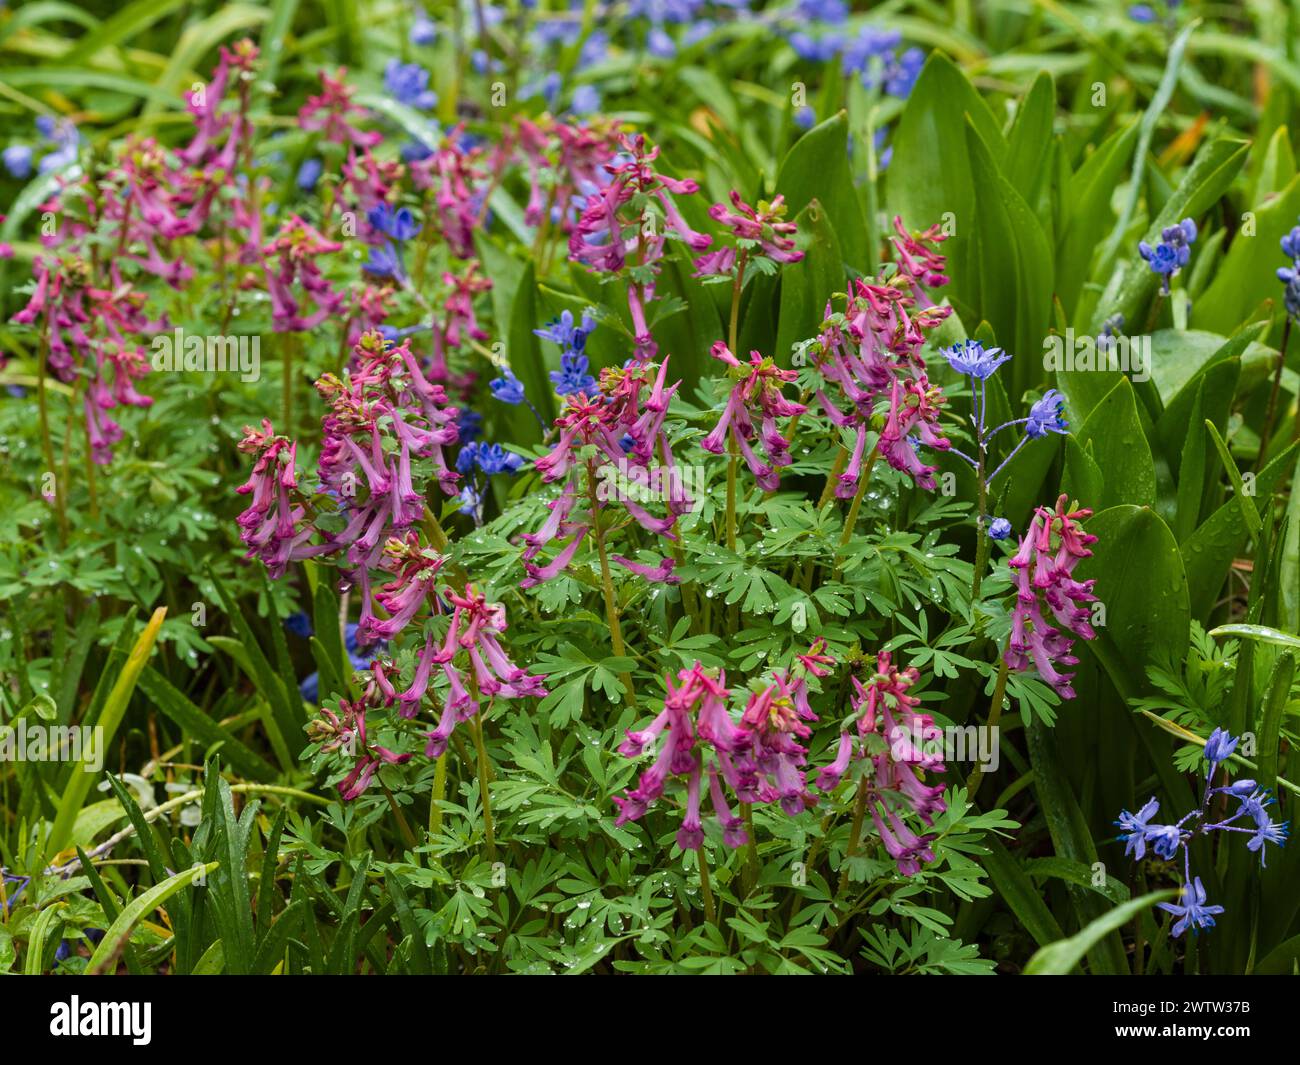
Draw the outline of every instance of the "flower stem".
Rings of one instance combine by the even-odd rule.
[[[447,756],[445,752],[436,759],[434,779],[432,785],[428,826],[430,835],[437,835],[442,828],[443,812],[439,804],[445,799],[447,772]]]
[[[42,333],[39,352],[37,379],[39,418],[42,437],[42,445],[47,471],[51,476],[55,476],[55,464],[52,441],[49,428],[46,380],[48,356],[50,345],[49,333],[50,327],[50,317],[47,309],[45,317],[45,327]],[[68,531],[63,485],[55,483],[53,502],[57,514],[61,545],[66,543]]]
[[[1288,313],[1285,322],[1280,347],[1278,362],[1274,375],[1267,407],[1264,426],[1260,439],[1260,444],[1255,466],[1257,473],[1264,468],[1269,444],[1275,422],[1281,382],[1292,323],[1292,319]]]
[[[486,845],[489,861],[495,861],[496,854],[494,824],[491,811],[489,791],[490,769],[484,741],[484,711],[480,711],[473,719],[471,730],[476,750],[476,765],[483,811]]]
[[[848,884],[849,871],[848,866],[848,860],[855,856],[859,845],[867,805],[869,790],[866,777],[859,780],[849,843],[841,870],[837,894],[843,894]]]
[[[701,890],[707,921],[711,924],[716,924],[716,913],[710,878],[708,862],[703,844],[696,852],[700,876]]]
[[[729,438],[728,447],[728,459],[726,489],[725,533],[727,548],[734,553],[737,547],[737,520],[736,513],[738,458],[738,450],[734,436]]]
[[[817,506],[818,513],[830,502],[834,495],[838,480],[844,469],[849,457],[849,452],[844,446],[840,445],[827,479]]]
[[[760,871],[755,832],[752,803],[743,803],[743,808],[748,840],[747,844],[745,885],[747,890],[751,890],[757,883]]]
[[[861,470],[858,487],[850,507],[836,553],[836,558],[832,579],[838,580],[843,566],[838,557],[851,539],[856,526],[862,502],[869,484],[872,470],[879,455],[878,448],[873,448]]]
[[[977,471],[978,487],[977,518],[977,541],[972,586],[972,603],[979,601],[984,571],[987,564],[988,547],[985,526],[986,525],[988,488],[984,475],[985,471],[986,453],[983,444],[981,444]]]
[[[1009,671],[1005,651],[999,656],[1000,663],[989,712],[985,727],[991,729],[998,728],[1005,700],[1005,694]],[[977,765],[967,782],[967,798],[972,802],[982,782],[983,772],[982,765]]]
[[[619,610],[614,590],[603,529],[600,516],[600,504],[597,495],[597,479],[594,462],[589,460],[587,482],[591,510],[592,532],[596,542],[601,569],[602,585],[607,621],[610,631],[613,653],[618,657],[626,657],[626,650],[622,635]],[[625,671],[619,675],[626,692],[629,705],[635,707],[636,701],[631,675]]]

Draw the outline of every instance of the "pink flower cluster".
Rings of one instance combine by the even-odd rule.
[[[656,297],[654,276],[669,233],[695,251],[703,251],[711,242],[711,237],[692,229],[680,213],[673,196],[694,194],[699,186],[694,180],[670,178],[654,170],[659,148],[649,148],[643,135],[621,137],[622,154],[603,166],[611,178],[605,186],[587,196],[585,207],[569,238],[569,257],[602,272],[620,272],[629,261],[634,267],[629,280],[628,299],[635,341],[634,357],[641,360],[653,359],[658,349],[647,324],[646,305]],[[657,202],[665,217],[662,230],[648,212],[649,201]]]
[[[760,486],[766,491],[775,491],[779,485],[779,469],[790,464],[789,443],[777,428],[777,419],[801,415],[808,408],[784,397],[782,386],[797,379],[797,371],[779,369],[772,360],[753,350],[748,364],[741,363],[722,340],[712,346],[710,354],[729,366],[728,375],[734,382],[727,404],[716,426],[700,443],[704,449],[716,454],[722,453],[728,433]],[[750,442],[755,438],[754,414],[760,419],[761,430],[757,435],[769,462],[764,463],[756,456]]]
[[[342,750],[353,755],[357,760],[348,775],[338,786],[340,797],[345,801],[353,801],[367,789],[378,771],[383,765],[405,764],[413,756],[409,753],[399,753],[370,742],[366,731],[367,699],[352,701],[340,699],[340,715],[326,708],[321,709],[319,718],[310,723],[307,730],[309,739],[320,744],[322,751],[330,752]]]
[[[347,562],[360,569],[368,603],[368,570],[376,565],[388,538],[401,535],[424,515],[424,491],[414,483],[413,461],[418,458],[432,461],[432,475],[449,496],[456,493],[458,476],[450,467],[443,449],[458,442],[457,408],[447,406],[444,389],[425,380],[407,342],[390,348],[378,332],[365,333],[354,350],[354,365],[341,379],[328,373],[315,386],[331,408],[322,422],[323,436],[318,472],[322,486],[337,498],[347,520],[345,528],[332,539],[337,547],[348,546]],[[363,481],[367,489],[365,500],[357,503],[357,489]]]
[[[537,532],[522,536],[527,576],[520,587],[531,587],[554,578],[568,566],[597,517],[590,509],[616,501],[638,525],[654,536],[676,541],[675,522],[693,506],[673,460],[672,448],[662,427],[670,401],[679,384],[666,385],[667,359],[657,366],[634,362],[623,368],[602,371],[599,394],[591,398],[581,392],[567,397],[566,408],[555,424],[561,433],[551,452],[534,463],[545,484],[564,480],[563,494],[547,505],[551,514]],[[667,514],[656,518],[637,498],[634,470],[647,471],[657,456],[653,479],[661,486]],[[652,580],[675,582],[671,557],[653,568],[615,553],[612,559],[631,571]],[[563,537],[573,538],[544,566],[533,561],[546,545]],[[582,460],[581,450],[594,447],[595,456]],[[589,483],[585,499],[581,488],[584,470]],[[584,503],[589,510],[585,516],[579,512]]]
[[[1096,636],[1090,622],[1090,611],[1084,604],[1094,601],[1093,580],[1077,581],[1071,574],[1079,561],[1093,554],[1087,547],[1098,538],[1083,531],[1078,522],[1092,515],[1089,508],[1066,512],[1067,496],[1061,495],[1054,509],[1039,506],[1016,554],[1009,562],[1015,573],[1017,594],[1011,636],[1005,655],[1006,664],[1018,671],[1028,670],[1032,665],[1063,699],[1074,698],[1073,674],[1062,673],[1058,667],[1076,665],[1079,659],[1072,654],[1073,638],[1092,639]],[[1056,625],[1043,612],[1045,603]]]
[[[933,247],[946,238],[937,225],[920,234],[910,234],[895,217],[896,274],[885,283],[855,280],[845,313],[834,315],[828,302],[826,322],[812,353],[826,383],[835,385],[837,403],[824,387],[817,391],[819,403],[833,424],[856,431],[855,448],[835,490],[839,498],[852,498],[859,486],[867,436],[879,400],[888,400],[888,412],[876,445],[880,455],[926,490],[935,490],[934,467],[922,461],[917,449],[922,446],[941,451],[951,447],[938,424],[944,398],[939,388],[930,384],[921,352],[927,333],[949,316],[951,308],[935,306],[924,287],[945,284],[944,259]]]
[[[899,871],[910,876],[919,871],[922,863],[933,861],[932,836],[917,833],[903,820],[903,811],[909,811],[930,827],[936,814],[944,812],[943,787],[924,783],[923,772],[945,772],[941,733],[930,715],[917,712],[921,699],[908,693],[920,677],[915,666],[901,671],[893,664],[890,652],[879,652],[875,673],[865,686],[853,676],[856,736],[847,730],[841,734],[836,759],[820,771],[815,786],[828,793],[838,785],[854,758],[871,760],[871,769],[862,782],[873,823],[888,854],[896,861]]]
[[[238,450],[256,457],[248,481],[235,490],[240,494],[251,494],[250,506],[237,517],[241,538],[248,548],[247,559],[258,558],[264,562],[272,579],[282,576],[290,562],[318,556],[334,550],[330,544],[309,544],[316,530],[306,519],[306,509],[297,498],[296,443],[275,434],[269,420],[264,419],[261,432],[246,426]]]
[[[730,696],[723,672],[716,675],[698,663],[668,679],[663,711],[643,730],[629,731],[619,751],[627,757],[639,757],[663,737],[654,763],[640,775],[636,787],[614,800],[619,809],[616,825],[641,819],[674,777],[686,779],[685,813],[676,838],[681,849],[700,849],[704,836],[701,811],[703,782],[707,774],[710,804],[722,827],[724,844],[736,848],[749,841],[744,819],[733,811],[727,799],[728,786],[740,804],[777,804],[791,817],[817,801],[807,788],[803,771],[807,750],[797,741],[811,734],[807,722],[818,720],[808,702],[807,676],[824,676],[832,659],[822,653],[824,645],[820,640],[806,655],[798,656],[791,669],[778,671],[760,691],[751,693],[738,722],[733,721],[727,706]]]
[[[752,245],[757,253],[778,263],[795,263],[804,259],[804,253],[795,249],[794,235],[796,231],[795,222],[783,220],[786,212],[784,197],[778,194],[770,203],[761,201],[756,208],[744,202],[734,188],[729,194],[734,211],[719,203],[709,207],[710,216],[729,230],[734,238],[745,248]],[[707,253],[695,260],[696,276],[727,274],[735,269],[738,256],[737,247],[728,245]]]

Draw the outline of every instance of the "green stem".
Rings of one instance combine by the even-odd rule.
[[[490,768],[484,740],[484,718],[486,711],[481,711],[473,719],[471,731],[476,749],[476,767],[483,810],[486,845],[489,861],[495,861],[496,857],[495,834],[489,792]]]
[[[837,894],[842,895],[847,887],[849,874],[848,861],[856,854],[860,841],[867,803],[869,790],[867,780],[864,776],[859,782],[849,843],[841,870]]]
[[[716,913],[714,899],[711,886],[708,862],[703,844],[696,852],[700,876],[701,890],[705,911],[706,918],[710,924],[716,924]]]
[[[44,318],[45,326],[42,332],[39,352],[37,376],[39,417],[42,439],[42,445],[47,470],[50,475],[55,475],[56,471],[52,440],[49,427],[46,383],[48,355],[50,346],[49,334],[50,326],[50,319],[48,309]],[[53,503],[56,511],[60,533],[60,544],[66,544],[68,528],[64,499],[63,485],[56,483],[54,487],[54,496]]]
[[[430,836],[437,835],[441,830],[443,819],[443,812],[439,804],[445,799],[447,772],[447,756],[446,751],[436,759],[430,802],[430,809],[428,825]]]
[[[1276,417],[1281,382],[1292,323],[1289,313],[1285,321],[1280,347],[1278,362],[1274,375],[1267,407],[1264,426],[1260,439],[1259,449],[1255,465],[1256,472],[1262,471],[1265,465],[1267,453]]]
[[[986,725],[990,729],[996,729],[999,724],[1005,700],[1005,694],[1009,671],[1005,650],[1000,656],[999,668]],[[983,770],[982,765],[976,767],[968,779],[967,784],[968,800],[973,802],[982,782]]]
[[[987,564],[988,547],[985,526],[987,514],[987,487],[985,477],[985,450],[981,445],[977,472],[978,489],[977,544],[972,586],[972,603],[979,600],[984,572]]]
[[[836,560],[832,578],[838,580],[842,567],[839,557],[851,538],[856,526],[862,502],[869,484],[872,471],[879,454],[878,449],[874,448],[864,464],[860,474],[858,487],[850,507],[836,553]]]
[[[601,569],[602,585],[607,621],[610,631],[613,653],[618,657],[626,657],[626,650],[622,635],[619,610],[614,590],[603,528],[600,516],[600,504],[597,495],[597,477],[593,461],[588,460],[587,485],[591,511],[592,533],[596,542]],[[627,693],[629,705],[635,707],[636,701],[631,675],[625,671],[618,675]]]

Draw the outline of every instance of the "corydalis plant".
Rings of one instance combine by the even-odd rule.
[[[823,676],[831,659],[823,654],[821,641],[806,655],[797,657],[791,669],[778,671],[757,691],[751,692],[737,722],[731,717],[725,672],[707,670],[698,662],[666,680],[667,691],[662,712],[643,730],[629,731],[619,753],[638,758],[662,739],[654,763],[640,775],[636,786],[614,800],[619,809],[616,825],[641,819],[675,777],[685,781],[684,816],[676,838],[682,850],[700,850],[704,837],[701,809],[706,777],[710,803],[722,829],[723,843],[735,849],[750,842],[744,817],[734,812],[727,798],[728,787],[741,805],[775,804],[792,817],[817,801],[808,790],[803,771],[807,749],[797,741],[812,734],[807,722],[818,720],[808,701],[807,676]]]
[[[836,497],[849,499],[859,492],[869,430],[880,425],[876,448],[891,466],[910,476],[922,489],[935,490],[934,467],[920,459],[919,446],[944,451],[950,446],[938,423],[944,398],[940,389],[930,384],[921,352],[928,334],[949,316],[952,308],[935,306],[927,290],[947,283],[944,257],[934,249],[947,237],[937,225],[919,234],[910,234],[896,216],[894,243],[897,271],[884,283],[858,279],[849,290],[846,311],[834,314],[828,301],[822,332],[806,350],[823,379],[816,396],[831,424],[854,433],[854,447],[837,461]],[[875,423],[878,403],[889,403],[883,423]]]
[[[1247,849],[1260,855],[1261,868],[1266,864],[1267,844],[1286,845],[1289,822],[1274,822],[1267,808],[1276,801],[1267,790],[1259,788],[1253,779],[1240,779],[1214,788],[1213,779],[1217,771],[1233,754],[1239,740],[1217,727],[1205,741],[1206,779],[1201,805],[1172,824],[1152,823],[1160,808],[1154,796],[1135,814],[1124,810],[1115,824],[1123,830],[1118,838],[1126,844],[1125,853],[1138,861],[1145,857],[1148,846],[1159,859],[1175,862],[1181,850],[1183,862],[1183,877],[1180,900],[1176,903],[1161,902],[1158,906],[1177,917],[1172,929],[1173,936],[1182,935],[1189,927],[1196,931],[1215,926],[1214,916],[1224,912],[1223,906],[1207,904],[1207,895],[1200,876],[1193,877],[1190,868],[1190,848],[1194,840],[1218,831],[1248,834]],[[1211,809],[1212,801],[1218,794],[1238,802],[1235,812],[1218,820]]]
[[[725,245],[696,259],[696,276],[704,277],[731,274],[758,255],[778,263],[795,263],[804,259],[804,253],[797,249],[793,238],[797,230],[794,221],[785,221],[786,207],[783,195],[777,195],[771,202],[761,201],[754,207],[744,202],[734,188],[729,195],[733,210],[720,202],[709,207],[710,217],[727,229],[733,238],[733,244]]]
[[[728,366],[727,377],[733,382],[727,402],[716,426],[701,442],[701,448],[716,454],[722,454],[728,437],[743,457],[760,487],[767,491],[775,491],[779,486],[779,469],[791,463],[790,444],[778,428],[777,419],[794,417],[805,412],[807,407],[784,397],[783,385],[797,380],[797,371],[780,369],[772,359],[752,350],[748,363],[741,363],[723,341],[717,341],[711,348],[711,355]],[[765,463],[756,456],[751,443],[755,437],[755,417],[762,427],[757,436],[769,462]]]
[[[646,307],[655,297],[655,280],[668,236],[685,242],[690,249],[700,251],[707,248],[712,238],[691,228],[680,213],[673,197],[697,193],[699,185],[691,179],[672,179],[653,168],[659,150],[648,146],[643,135],[622,137],[623,154],[603,166],[611,178],[608,184],[588,196],[584,210],[569,238],[570,258],[602,272],[617,273],[627,267],[629,310],[633,327],[635,359],[651,360],[658,350],[647,323]],[[650,205],[656,204],[663,217],[661,227]]]
[[[942,737],[931,715],[918,712],[920,699],[909,691],[920,680],[917,668],[897,669],[889,652],[879,652],[874,673],[866,684],[852,676],[854,728],[841,733],[835,760],[820,771],[815,784],[826,793],[834,790],[856,759],[871,763],[859,780],[858,807],[868,810],[882,844],[902,874],[915,875],[923,864],[934,860],[931,835],[919,834],[903,819],[910,812],[928,828],[945,808],[942,786],[925,784],[925,773],[943,773],[946,768],[941,748],[935,751],[935,740]]]
[[[1011,636],[1003,658],[1011,669],[1024,672],[1033,666],[1064,700],[1076,697],[1071,684],[1074,675],[1061,672],[1059,667],[1077,664],[1078,660],[1072,653],[1074,638],[1093,639],[1096,635],[1090,624],[1090,610],[1085,604],[1094,601],[1093,580],[1080,582],[1071,575],[1080,560],[1092,556],[1088,546],[1098,538],[1083,531],[1079,522],[1093,514],[1089,509],[1067,511],[1067,496],[1061,495],[1054,510],[1039,506],[1017,552],[1008,562],[1015,574],[1016,600],[1013,608]]]
[[[646,532],[676,543],[676,519],[693,505],[684,488],[663,424],[672,397],[679,384],[666,385],[667,363],[666,359],[656,367],[631,361],[625,368],[601,371],[600,392],[591,397],[582,392],[568,396],[564,412],[554,423],[560,435],[550,453],[534,463],[544,483],[564,482],[562,494],[548,504],[550,515],[537,532],[522,536],[527,576],[520,586],[528,588],[555,577],[569,565],[586,535],[596,529],[603,558],[605,530],[614,523],[602,513],[618,505]],[[656,517],[619,481],[633,468],[649,472],[647,477],[664,487],[665,516]],[[609,557],[631,571],[650,579],[673,582],[673,559],[665,557],[655,568],[616,554]],[[572,539],[544,566],[534,561],[545,546],[566,536]]]

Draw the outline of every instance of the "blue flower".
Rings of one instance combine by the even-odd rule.
[[[1011,523],[1007,519],[999,517],[994,519],[989,525],[988,530],[988,534],[991,539],[999,541],[1004,540],[1011,536],[1013,531]]]
[[[1172,860],[1176,855],[1183,841],[1183,833],[1176,825],[1150,825],[1146,831],[1146,842],[1150,843],[1155,854],[1166,860]]]
[[[469,443],[478,439],[482,432],[482,414],[467,407],[460,407],[457,423],[459,438],[463,443]]]
[[[438,99],[436,93],[428,88],[429,72],[418,64],[412,63],[403,63],[394,57],[386,66],[384,76],[385,88],[397,102],[423,110],[430,110],[437,106]]]
[[[1158,801],[1153,797],[1135,814],[1122,810],[1119,820],[1114,823],[1123,830],[1118,839],[1126,843],[1125,853],[1139,860],[1145,856],[1149,820],[1159,811]]]
[[[602,103],[599,91],[593,85],[585,84],[575,88],[572,94],[570,109],[575,115],[583,115],[597,112],[601,109]]]
[[[476,461],[483,472],[489,475],[493,475],[505,472],[513,474],[523,465],[524,459],[517,454],[505,450],[500,444],[495,443],[490,445],[480,444],[477,450]]]
[[[479,514],[483,501],[481,494],[473,486],[465,485],[457,496],[461,504],[458,508],[459,513],[468,516],[475,517]]]
[[[893,51],[901,41],[901,35],[898,31],[884,30],[869,26],[862,29],[857,37],[845,42],[842,57],[842,70],[845,75],[866,72],[871,60],[875,58],[885,59],[892,56]]]
[[[395,211],[385,202],[367,212],[367,218],[373,228],[398,241],[405,242],[418,234],[421,227],[408,207],[403,207]]]
[[[1128,10],[1128,16],[1133,20],[1140,23],[1147,24],[1154,23],[1157,19],[1157,15],[1153,8],[1146,4],[1137,4],[1132,6]]]
[[[1238,740],[1223,729],[1215,728],[1207,739],[1204,750],[1205,757],[1210,763],[1209,775],[1213,775],[1214,769],[1231,755],[1237,746]]]
[[[38,169],[43,175],[63,168],[77,160],[80,136],[75,126],[70,120],[62,119],[56,120],[47,116],[37,116],[36,126],[43,138],[54,146],[55,150],[41,159]]]
[[[322,161],[318,158],[313,157],[305,160],[301,165],[296,176],[296,184],[301,190],[309,192],[314,190],[321,176],[323,169]]]
[[[601,62],[608,56],[609,37],[602,31],[597,30],[591,33],[583,43],[579,51],[577,62],[577,69],[581,70]]]
[[[848,16],[848,4],[843,0],[798,0],[796,7],[798,18],[803,21],[822,22],[836,25],[844,23]]]
[[[522,404],[525,400],[525,392],[522,384],[509,369],[504,371],[503,376],[490,382],[489,386],[495,398],[512,405]]]
[[[297,611],[284,619],[284,625],[287,630],[295,635],[305,639],[310,637],[314,631],[311,619],[307,614],[301,611]]]
[[[2,153],[3,165],[12,177],[19,179],[25,179],[30,175],[32,166],[32,148],[26,145],[16,144],[5,148]]]
[[[582,25],[581,18],[576,15],[565,15],[539,21],[534,31],[535,40],[542,46],[548,46],[552,44],[569,45],[576,42],[581,33]]]
[[[418,8],[415,18],[411,26],[409,37],[410,42],[414,45],[431,45],[437,40],[437,26],[428,16],[423,8]]]
[[[886,61],[883,80],[884,89],[887,94],[899,99],[907,99],[925,63],[925,54],[920,48],[910,48],[898,57],[890,56]]]
[[[1295,226],[1286,236],[1282,238],[1280,243],[1281,249],[1286,256],[1293,261],[1300,260],[1300,226]]]
[[[1191,244],[1196,240],[1198,232],[1194,221],[1188,218],[1177,224],[1163,229],[1160,242],[1153,247],[1145,241],[1139,242],[1139,253],[1155,273],[1162,275],[1163,280],[1162,291],[1168,295],[1170,280],[1189,261]]]
[[[544,328],[534,330],[535,335],[556,344],[566,350],[581,353],[585,348],[585,343],[588,337],[595,329],[595,322],[590,313],[584,311],[580,325],[575,326],[573,312],[567,309],[562,311],[559,317],[548,322]]]
[[[829,34],[814,38],[805,32],[794,32],[787,39],[791,47],[802,60],[814,62],[826,62],[834,58],[843,43],[837,35]]]
[[[1000,348],[985,349],[982,343],[976,340],[968,339],[941,351],[954,371],[962,375],[984,380],[991,376],[1000,366],[1012,357]]]
[[[816,115],[813,109],[809,106],[805,106],[795,110],[793,122],[799,128],[805,130],[811,129],[816,124]]]
[[[561,370],[550,372],[549,376],[558,395],[563,396],[578,393],[592,394],[595,390],[597,383],[594,377],[588,373],[589,359],[578,351],[567,351],[561,355]]]
[[[1260,804],[1255,807],[1252,815],[1257,827],[1246,845],[1251,852],[1259,851],[1262,866],[1266,866],[1265,855],[1265,843],[1284,845],[1288,837],[1289,822],[1273,822]]]
[[[1026,434],[1032,438],[1040,438],[1046,435],[1049,431],[1064,434],[1068,428],[1068,423],[1063,416],[1064,406],[1064,399],[1056,389],[1049,389],[1042,398],[1033,404],[1025,424]]]
[[[460,449],[456,461],[456,470],[462,474],[468,474],[477,463],[479,445],[475,442],[468,442]]]
[[[1190,885],[1184,884],[1182,890],[1181,905],[1165,902],[1159,903],[1158,907],[1180,918],[1171,929],[1173,936],[1182,935],[1189,926],[1198,929],[1213,927],[1215,923],[1213,915],[1224,913],[1223,906],[1206,906],[1206,893],[1200,877],[1195,877]]]
[[[381,246],[372,246],[369,250],[369,258],[361,267],[365,271],[379,277],[391,277],[399,279],[404,278],[404,268],[399,253],[392,243],[386,243]]]
[[[650,29],[646,41],[646,49],[653,56],[666,59],[672,58],[676,53],[676,46],[673,40],[662,27],[656,26]]]

